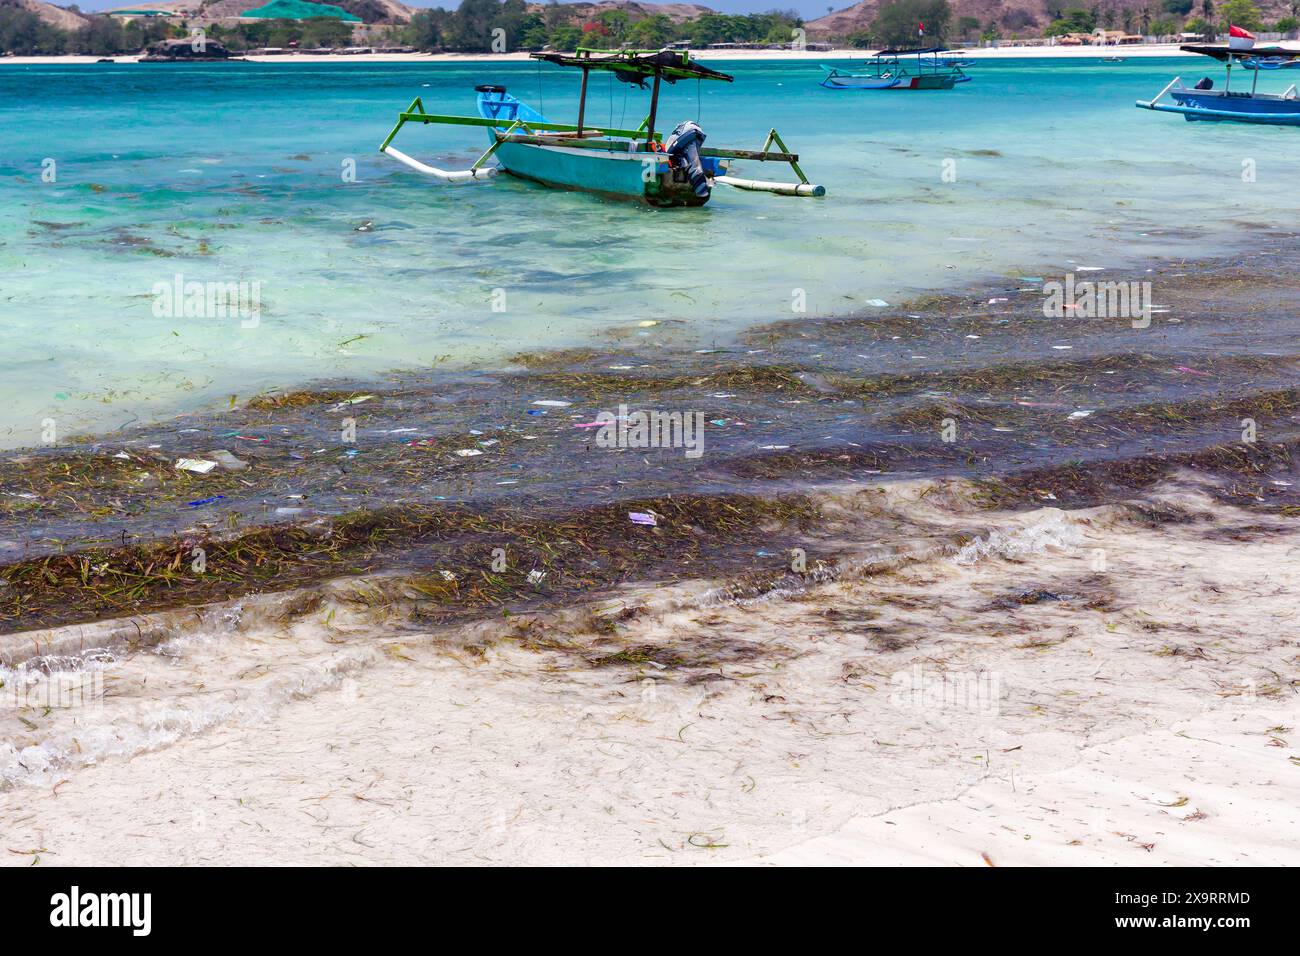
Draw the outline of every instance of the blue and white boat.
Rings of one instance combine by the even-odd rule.
[[[881,50],[857,68],[843,70],[837,67],[821,66],[827,74],[820,85],[831,90],[946,90],[971,79],[961,68],[970,63],[938,56],[947,51],[943,46],[920,49],[893,49]]]
[[[1225,63],[1226,77],[1223,89],[1215,89],[1212,79],[1205,77],[1190,87],[1184,85],[1181,76],[1175,78],[1151,100],[1140,100],[1135,103],[1137,107],[1156,111],[1181,114],[1187,121],[1238,122],[1271,125],[1300,126],[1300,96],[1294,83],[1281,93],[1260,93],[1257,89],[1260,72],[1279,67],[1274,64],[1293,63],[1300,58],[1300,49],[1230,45],[1183,45],[1182,51],[1205,55]],[[1235,63],[1253,71],[1250,91],[1231,90],[1231,72]],[[1260,67],[1266,61],[1272,65]]]

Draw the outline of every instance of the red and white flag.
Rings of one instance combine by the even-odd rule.
[[[1256,38],[1254,35],[1248,31],[1235,25],[1230,25],[1229,44],[1229,49],[1252,49]]]
[[[924,25],[921,21],[918,26],[918,36],[924,36]]]

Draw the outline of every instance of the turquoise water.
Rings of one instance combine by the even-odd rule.
[[[491,362],[524,348],[576,344],[613,326],[632,330],[651,319],[688,333],[708,345],[744,326],[789,316],[800,289],[809,315],[857,312],[920,291],[955,288],[992,274],[1129,264],[1148,254],[1211,254],[1248,238],[1252,222],[1290,219],[1296,130],[1197,124],[1132,108],[1176,74],[1220,76],[1217,66],[1184,58],[1121,64],[1036,60],[976,64],[971,83],[943,93],[850,93],[822,90],[817,64],[732,62],[735,85],[681,83],[664,94],[663,124],[698,116],[713,144],[757,148],[774,125],[829,195],[820,201],[723,190],[704,209],[657,211],[502,179],[460,187],[435,184],[375,152],[398,112],[418,94],[431,112],[473,113],[473,84],[496,81],[558,120],[574,119],[577,79],[554,67],[525,64],[301,64],[0,66],[0,316],[8,346],[1,354],[0,444],[34,444],[49,417],[61,432],[120,425],[321,377],[372,375],[391,368]],[[153,289],[180,274],[186,281],[259,283],[261,320],[157,316]],[[405,151],[437,165],[464,169],[485,145],[482,130],[407,127],[397,141]],[[589,119],[624,126],[641,121],[647,94],[593,78]],[[781,179],[785,170],[742,163],[739,175]],[[46,159],[54,160],[55,182],[41,181]],[[1243,161],[1254,163],[1256,182],[1243,182]],[[1260,89],[1285,86],[1270,74]],[[341,173],[354,160],[355,182]]]

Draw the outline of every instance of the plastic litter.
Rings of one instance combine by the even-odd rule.
[[[217,501],[225,499],[226,495],[216,495],[210,497],[188,502],[188,506],[193,507],[198,507],[216,502]]]
[[[546,572],[539,570],[531,570],[527,577],[528,582],[535,585],[541,582],[546,576]]]
[[[209,451],[210,458],[218,463],[218,465],[224,469],[234,471],[242,470],[248,467],[247,462],[239,459],[227,450],[221,449]]]
[[[657,520],[654,513],[629,512],[628,515],[630,521],[635,524],[651,526],[657,526]]]
[[[175,464],[175,469],[193,472],[201,474],[207,474],[217,467],[218,462],[202,459],[181,458]]]
[[[462,457],[470,457],[482,455],[483,451],[480,449],[459,449],[455,451],[455,455]]]
[[[536,406],[562,408],[571,406],[572,402],[557,400],[536,400],[531,403]]]

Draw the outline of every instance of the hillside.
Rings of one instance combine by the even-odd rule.
[[[708,7],[687,3],[640,3],[633,0],[602,0],[602,2],[565,4],[573,10],[574,23],[590,21],[604,11],[618,9],[625,11],[633,21],[657,14],[666,16],[675,23],[693,20],[704,14],[717,12]],[[538,2],[528,6],[529,13],[543,14],[547,6]]]
[[[690,3],[642,3],[635,0],[601,0],[597,2],[563,4],[569,11],[569,21],[576,25],[590,21],[604,11],[618,9],[627,12],[630,20],[635,21],[654,14],[664,15],[676,23],[692,20],[703,14],[716,12],[709,7]],[[135,9],[141,7],[174,12],[188,18],[214,19],[236,17],[244,11],[261,5],[264,0],[161,0],[142,4],[123,3],[114,9]],[[419,8],[408,6],[396,0],[326,0],[359,16],[367,23],[407,23]],[[548,6],[542,3],[529,3],[528,12],[542,15]],[[36,0],[0,0],[0,3],[26,3],[36,6],[49,6]]]
[[[8,7],[26,10],[36,15],[46,24],[68,31],[74,31],[84,26],[88,22],[85,17],[73,11],[38,0],[0,0],[0,7]]]
[[[266,0],[160,0],[160,2],[134,3],[125,3],[114,9],[137,9],[142,8],[175,12],[187,18],[214,19],[238,17],[245,11],[262,6]],[[367,23],[405,23],[409,22],[414,9],[394,0],[326,0],[330,3],[358,16]]]
[[[948,0],[952,13],[949,25],[954,25],[963,17],[974,17],[983,25],[995,20],[1005,34],[1020,33],[1027,35],[1036,34],[1051,21],[1046,11],[1046,0]],[[863,0],[852,6],[808,22],[805,27],[812,38],[846,37],[864,30],[871,24],[878,10],[888,0]]]
[[[1047,0],[948,0],[952,12],[948,33],[950,41],[956,34],[955,26],[963,16],[977,19],[981,28],[994,21],[1004,36],[1038,36],[1052,19],[1047,10]],[[817,39],[844,38],[868,28],[879,9],[887,0],[862,0],[854,5],[808,22],[806,26],[810,37]],[[1145,9],[1151,18],[1162,14],[1161,4],[1142,0],[1102,0],[1095,2],[1067,2],[1064,6],[1116,12],[1113,21],[1116,28],[1125,21],[1125,11],[1139,12]],[[1292,15],[1291,0],[1254,0],[1262,11],[1264,22],[1272,23],[1283,17]],[[1201,3],[1197,0],[1195,10],[1199,14]],[[1216,11],[1222,3],[1214,2]]]

